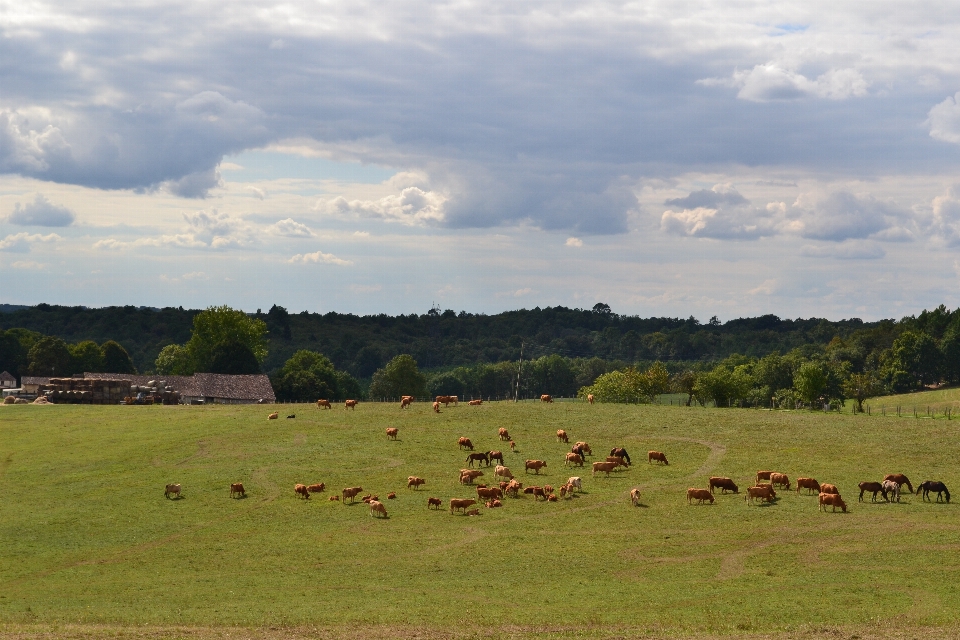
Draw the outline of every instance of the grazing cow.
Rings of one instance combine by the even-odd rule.
[[[569,439],[567,434],[565,430],[561,429],[557,431],[556,435],[559,442],[569,443]]]
[[[504,490],[504,495],[511,495],[515,498],[518,497],[518,492],[523,488],[522,483],[520,483],[514,479],[511,479]]]
[[[503,494],[502,490],[498,487],[494,487],[484,488],[478,487],[477,492],[478,498],[482,500],[488,500],[496,498],[502,498]]]
[[[268,415],[268,420],[273,420],[278,419],[279,415],[276,411]]]
[[[432,406],[434,412],[439,414],[440,412],[440,403],[435,401]]]
[[[425,480],[419,477],[415,476],[408,476],[408,483],[407,487],[416,490],[422,485],[425,484]]]
[[[778,473],[772,473],[770,479],[770,483],[775,487],[782,487],[786,489],[786,490],[790,490],[790,482],[788,477],[786,474]]]
[[[830,494],[839,495],[839,492],[836,486],[831,484],[822,484],[820,488],[820,493],[826,493]]]
[[[935,492],[937,493],[937,497],[936,501],[941,502],[944,493],[947,504],[950,502],[950,493],[944,483],[939,481],[924,480],[918,487],[916,493],[918,494],[923,493],[922,500],[929,500],[929,494]]]
[[[400,404],[400,408],[403,409],[409,406],[412,402],[412,397],[408,396],[404,396],[401,400]]]
[[[712,493],[709,489],[688,488],[687,495],[688,504],[691,504],[694,499],[698,500],[698,504],[703,504],[703,500],[709,500],[712,505],[714,502],[714,498]]]
[[[609,478],[609,473],[617,468],[618,463],[610,462],[594,462],[592,465],[592,474],[595,476],[598,471],[607,473],[606,474]]]
[[[771,486],[756,486],[747,488],[747,496],[745,496],[745,500],[749,500],[751,502],[755,499],[765,500],[768,502],[773,502],[777,495]]]
[[[541,460],[525,460],[525,473],[528,473],[530,469],[534,470],[536,474],[539,474],[540,469],[546,467],[547,463]]]
[[[489,458],[488,453],[482,452],[480,453],[473,453],[469,454],[465,461],[467,462],[469,467],[473,467],[473,464],[475,461],[480,462],[485,462],[490,467],[490,462]]]
[[[621,456],[615,456],[611,455],[606,458],[605,462],[615,462],[619,466],[629,467],[629,463],[625,461]]]
[[[405,396],[401,396],[401,400],[403,400],[405,399],[410,401],[411,404],[415,399],[415,397],[410,395],[403,395]]]
[[[771,475],[776,472],[770,471],[758,471],[756,477],[756,482],[758,483],[762,480],[770,480]]]
[[[582,491],[582,481],[580,477],[570,477],[568,480],[568,484],[570,485],[578,491]]]
[[[460,484],[472,484],[474,479],[484,475],[483,471],[478,470],[468,469],[462,469],[460,476]]]
[[[490,451],[487,453],[488,457],[488,467],[495,460],[499,460],[499,463],[502,465],[504,461],[503,459],[503,455],[501,451]]]
[[[710,491],[713,492],[715,488],[719,488],[723,494],[728,490],[738,494],[738,487],[730,478],[724,477],[710,477],[708,482]]]
[[[587,396],[587,400],[589,404],[593,405],[595,399],[593,394],[588,394]]]
[[[498,436],[500,441],[507,441],[511,440],[509,433],[507,429],[502,427],[498,429]]]
[[[398,432],[398,428],[388,428],[387,427],[386,432],[387,437],[393,440],[397,439]]]
[[[587,455],[593,455],[591,448],[589,444],[585,442],[577,442],[571,449],[572,452],[579,453],[585,457]]]
[[[572,463],[576,466],[583,467],[583,458],[580,454],[574,453],[567,453],[565,457],[565,467]]]
[[[349,497],[351,503],[355,501],[356,496],[362,492],[362,487],[353,487],[349,488],[344,488],[342,492],[343,501],[345,502]]]
[[[396,494],[395,492],[391,492],[387,494],[387,499],[396,499]]]
[[[845,502],[842,499],[839,494],[829,494],[820,492],[819,497],[819,506],[818,510],[825,511],[825,507],[829,505],[832,507],[833,512],[835,512],[838,505],[845,514],[847,510]]]
[[[468,402],[469,407],[470,406],[478,406],[482,405],[482,400],[480,399],[476,399],[478,400],[472,400]]]
[[[435,507],[438,511],[442,505],[442,501],[438,498],[430,497],[428,500],[428,509]]]
[[[371,500],[369,503],[369,508],[371,516],[386,518],[387,516],[387,512],[384,505],[380,502],[376,500]]]
[[[230,487],[230,496],[232,499],[235,495],[239,495],[241,497],[245,497],[245,491],[244,487],[242,483],[232,483]]]
[[[799,495],[801,488],[802,488],[815,492],[819,494],[821,490],[821,485],[815,479],[811,478],[799,477],[796,481],[796,490]]]
[[[310,494],[306,485],[300,484],[295,484],[295,493],[298,497],[302,497],[305,499],[310,499]]]
[[[882,484],[887,496],[888,501],[892,501],[891,496],[899,504],[901,496],[900,493],[900,485],[892,480],[884,480]]]
[[[454,498],[450,500],[450,513],[453,514],[457,509],[464,510],[468,507],[478,502],[474,499],[458,499]]]
[[[330,501],[338,501],[340,500],[340,496],[336,495],[332,495],[327,499]]]
[[[546,493],[553,493],[554,489],[552,485],[544,485],[544,489]]]
[[[877,493],[881,493],[885,501],[889,501],[886,495],[886,491],[881,483],[877,482],[859,482],[860,493],[858,501],[863,501],[864,493],[868,492],[872,493],[872,502],[876,502]]]
[[[611,451],[609,455],[612,456],[617,456],[623,458],[629,466],[631,463],[630,457],[625,448],[621,447],[614,447]]]
[[[467,449],[473,452],[474,447],[470,439],[466,437],[459,437],[458,444],[460,449]]]
[[[563,498],[566,496],[568,489],[569,485],[567,484],[562,484],[559,489],[560,497]]]
[[[634,507],[638,506],[640,502],[640,492],[639,488],[633,488],[630,492],[630,496],[631,502]]]
[[[494,476],[512,480],[514,477],[509,468],[505,466],[501,465],[497,465],[495,468]]]
[[[332,406],[330,402],[326,399],[319,399],[316,404],[318,409],[326,408],[327,409],[332,409]]]
[[[181,486],[178,482],[177,484],[167,484],[165,487],[165,498],[170,498],[171,494],[176,498],[181,497]]]
[[[531,487],[535,502],[541,497],[545,500],[547,499],[547,494],[543,487]]]
[[[286,416],[287,419],[295,419],[295,414],[291,414],[291,415]]]
[[[551,396],[552,395],[545,394],[541,395],[540,400],[542,402],[548,403],[552,403],[554,401],[553,400]]]
[[[555,494],[551,493],[547,495],[546,499],[551,502],[555,502],[557,501],[557,497]]]
[[[915,493],[914,492],[912,485],[907,477],[903,474],[889,474],[884,477],[884,480],[890,480],[895,482],[901,485],[906,485],[908,489],[911,493]]]
[[[353,409],[357,406],[358,402],[357,400],[349,399],[345,401],[345,409]]]
[[[661,452],[657,451],[648,451],[648,464],[653,462],[655,460],[661,462],[665,465],[669,464],[667,460],[665,455]]]

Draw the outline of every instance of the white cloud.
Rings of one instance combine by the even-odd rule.
[[[699,80],[698,83],[707,86],[728,86],[739,88],[737,98],[757,102],[763,102],[783,100],[794,100],[806,97],[815,97],[833,100],[843,100],[848,98],[865,96],[869,85],[858,70],[849,68],[833,69],[812,80],[803,75],[775,62],[755,66],[749,71],[736,70],[730,78],[711,78]]]
[[[332,254],[324,253],[321,251],[305,254],[296,254],[286,262],[293,264],[296,263],[316,263],[340,265],[344,266],[353,264],[351,261],[342,259]]]
[[[949,96],[942,102],[930,109],[927,122],[930,128],[929,135],[936,139],[951,143],[960,144],[960,91],[953,96]]]
[[[46,268],[47,264],[40,263],[33,261],[25,260],[27,261],[17,261],[13,262],[10,266],[17,269],[24,270],[42,270]]]
[[[858,240],[848,240],[842,243],[826,245],[806,245],[801,248],[801,255],[805,257],[822,258],[833,258],[843,260],[873,260],[885,257],[886,251],[877,242]]]
[[[309,229],[306,225],[295,221],[291,218],[287,218],[267,227],[267,232],[274,235],[289,237],[298,237],[303,238],[314,237],[315,233]]]
[[[265,199],[266,193],[263,189],[253,186],[246,186],[244,190],[250,191],[252,195],[261,201]]]
[[[314,209],[326,214],[346,217],[377,218],[412,225],[438,224],[445,220],[444,205],[447,199],[439,193],[423,190],[418,187],[405,187],[399,194],[386,196],[377,200],[348,200],[341,196],[328,200],[319,200]]]
[[[11,223],[26,226],[66,227],[72,224],[77,216],[67,208],[50,202],[44,195],[37,193],[33,202],[23,205],[17,202],[12,213],[8,216],[7,221]]]
[[[568,237],[565,243],[565,246],[570,247],[582,247],[583,245],[582,240],[576,237]]]
[[[762,209],[755,207],[730,184],[717,184],[713,188],[696,191],[683,198],[668,199],[664,204],[676,206],[678,210],[668,209],[661,215],[660,226],[663,231],[676,235],[725,239],[755,239],[765,236],[776,235],[779,231],[779,219],[777,210]]]
[[[787,212],[790,229],[805,238],[838,242],[849,239],[882,238],[900,241],[905,240],[904,230],[892,231],[899,222],[905,220],[911,215],[891,200],[881,200],[869,195],[858,195],[845,191],[836,191],[824,197],[817,197],[802,193]]]
[[[16,234],[9,235],[0,241],[0,251],[16,253],[29,253],[32,245],[38,243],[48,243],[58,241],[62,239],[58,234],[51,234],[45,235],[21,232]]]
[[[365,294],[374,293],[378,292],[382,290],[382,285],[378,284],[374,285],[358,285],[354,284],[349,286],[350,291],[361,294]]]
[[[778,291],[778,281],[775,279],[767,279],[758,286],[747,291],[748,295],[772,295]]]

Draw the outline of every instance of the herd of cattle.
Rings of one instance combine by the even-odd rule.
[[[461,512],[467,515],[480,515],[480,509],[466,510],[479,502],[488,508],[502,507],[505,497],[518,498],[522,495],[533,495],[534,501],[555,502],[562,499],[571,499],[582,490],[582,477],[572,476],[557,488],[547,484],[526,486],[515,478],[510,468],[505,465],[503,451],[496,450],[477,452],[469,437],[459,437],[458,448],[470,452],[464,461],[467,467],[459,470],[459,485],[474,485],[474,481],[485,475],[480,467],[496,464],[493,471],[493,484],[479,483],[475,485],[477,498],[450,498],[449,503],[450,514]],[[784,472],[757,471],[755,484],[748,488],[743,500],[773,503],[777,498],[776,489],[791,490],[791,481]],[[914,489],[910,481],[904,474],[889,474],[880,482],[866,481],[859,484],[859,502],[869,493],[874,503],[879,495],[887,502],[900,502],[901,490],[904,485],[913,495]],[[846,513],[847,506],[835,484],[819,483],[815,478],[798,477],[795,483],[797,495],[804,489],[809,493],[818,493],[819,511],[840,509]],[[687,490],[687,503],[714,503],[716,490],[738,494],[740,488],[730,477],[709,477],[707,489],[692,487]],[[602,472],[607,476],[621,467],[631,467],[631,458],[624,447],[613,447],[605,460],[592,461],[592,476]],[[564,466],[583,467],[587,457],[594,455],[588,442],[576,442],[564,457]],[[926,480],[917,486],[916,495],[922,494],[924,500],[931,500],[930,494],[937,493],[936,500],[950,502],[950,494],[944,482]],[[368,504],[371,515],[380,518],[388,517],[386,509],[378,495],[370,493],[360,499]],[[311,494],[325,492],[326,486],[323,482],[309,485],[297,483],[294,488],[295,496],[309,501]],[[331,495],[328,500],[354,503],[364,489],[358,486],[344,488],[340,495]],[[537,475],[548,465],[546,460],[528,459],[524,461],[524,473]],[[648,464],[670,465],[664,452],[652,450],[648,452]],[[439,412],[440,405],[458,404],[458,396],[436,396],[432,410]],[[182,498],[181,484],[167,484],[164,497]],[[509,443],[512,452],[517,447],[506,428],[498,428],[498,440]],[[416,491],[427,481],[417,476],[408,476],[407,488]],[[246,497],[243,483],[232,483],[230,487],[230,497]],[[428,497],[427,509],[440,509],[444,501],[435,497]],[[630,501],[636,507],[640,502],[640,489],[635,487],[630,492]],[[557,442],[569,444],[569,437],[564,429],[556,431]],[[397,440],[399,429],[393,427],[385,429],[388,439]],[[408,407],[415,400],[411,395],[401,398],[401,409]],[[317,400],[317,408],[332,408],[328,400]],[[357,400],[346,400],[345,408],[356,408]],[[550,395],[542,395],[541,402],[553,402]],[[396,499],[396,492],[389,492],[386,499]],[[483,403],[480,399],[468,402],[475,406]],[[278,419],[278,413],[271,413],[267,419]],[[586,400],[592,405],[594,400],[591,394]]]

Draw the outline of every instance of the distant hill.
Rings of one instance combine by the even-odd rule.
[[[833,321],[815,318],[790,320],[771,315],[702,324],[694,318],[644,318],[613,313],[608,306],[600,304],[593,309],[571,309],[563,307],[509,311],[493,315],[434,310],[424,314],[361,316],[331,312],[289,314],[278,306],[258,315],[270,328],[270,350],[263,369],[273,373],[298,349],[311,349],[329,356],[336,366],[364,379],[398,353],[411,353],[422,368],[431,369],[519,359],[522,345],[524,359],[551,354],[629,362],[668,361],[716,361],[735,353],[756,357],[810,345],[824,346],[836,336],[846,338],[855,333],[875,335],[882,342],[892,342],[894,322],[889,320],[869,323],[856,319]],[[190,338],[193,316],[200,311],[180,308],[106,307],[98,309],[41,304],[31,307],[6,304],[0,318],[0,330],[18,327],[61,337],[69,342],[116,340],[127,349],[139,371],[150,371],[161,348],[172,343],[182,344]]]
[[[30,308],[29,306],[25,305],[0,304],[0,313],[12,313],[12,312]]]

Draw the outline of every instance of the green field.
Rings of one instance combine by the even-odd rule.
[[[354,411],[284,404],[280,420],[267,422],[263,406],[153,407],[11,405],[0,409],[0,634],[12,637],[122,637],[221,637],[222,630],[253,629],[275,637],[589,637],[799,634],[797,638],[848,632],[861,637],[942,637],[960,628],[960,508],[905,495],[902,504],[857,503],[857,483],[901,471],[914,480],[939,479],[958,492],[959,422],[884,419],[877,416],[682,407],[528,403],[449,407],[436,416],[425,403],[401,412],[396,405],[362,404]],[[508,466],[524,482],[523,459],[540,457],[549,463],[539,482],[559,486],[570,474],[583,476],[584,492],[572,500],[543,504],[526,495],[474,518],[426,509],[426,497],[472,497],[456,480],[466,454],[457,449],[457,437],[469,436],[480,450],[506,448],[496,437],[497,427],[509,428],[519,451],[505,451]],[[760,467],[838,484],[851,512],[818,513],[816,497],[783,492],[773,505],[749,506],[740,495],[718,495],[715,505],[688,506],[684,491],[720,474],[747,486]],[[591,444],[597,459],[618,444],[630,450],[635,466],[605,478],[565,469],[557,428]],[[357,484],[383,498],[390,518],[374,520],[363,503],[352,506],[326,500],[331,490],[305,502],[294,497],[293,484],[322,482],[334,491]],[[647,449],[665,451],[670,466],[647,465]],[[404,488],[407,475],[422,475],[428,482],[418,493]],[[183,499],[163,499],[167,482],[183,483]],[[229,483],[243,481],[248,498],[230,500]],[[640,486],[643,505],[632,508],[627,493]],[[396,443],[383,435],[391,425],[401,429]]]

